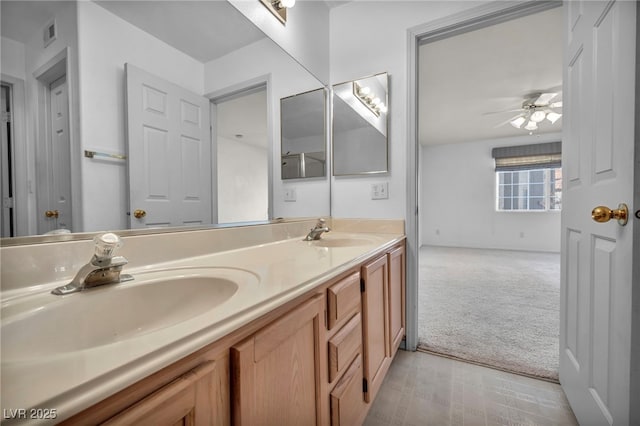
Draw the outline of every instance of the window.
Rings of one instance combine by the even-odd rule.
[[[538,144],[493,148],[492,153],[495,163],[497,189],[496,194],[496,205],[498,211],[538,211],[561,210],[562,181],[561,158],[561,142],[555,142]]]
[[[497,171],[497,211],[534,211],[561,210],[562,180],[562,168],[547,168],[539,169],[512,171]]]

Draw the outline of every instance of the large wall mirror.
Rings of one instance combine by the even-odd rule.
[[[333,124],[332,128],[333,154],[333,176],[373,174],[388,172],[388,73],[381,73],[373,76],[339,84],[333,86]]]
[[[282,163],[282,179],[294,179],[326,177],[326,89],[318,89],[281,99],[281,141]]]
[[[330,215],[329,179],[308,187],[299,184],[297,189],[300,199],[313,199],[315,203],[284,203],[281,175],[280,128],[280,99],[325,86],[228,2],[212,0],[190,1],[1,1],[2,110],[13,117],[3,133],[2,152],[2,237],[40,235],[63,228],[74,233],[135,228],[194,226],[289,217]],[[167,205],[167,195],[175,180],[158,178],[181,162],[179,198],[187,210],[198,200],[211,205],[205,216],[152,219],[159,206]],[[201,126],[203,135],[178,131],[181,147],[171,152],[160,148],[169,141],[168,132],[157,120],[165,109],[173,108],[184,124]],[[148,115],[140,120],[138,133],[130,132],[133,97],[137,106]],[[171,106],[169,96],[176,87],[198,97]],[[264,200],[254,215],[236,216],[232,211],[246,211],[259,203],[243,204],[248,198]],[[139,206],[129,198],[140,193],[149,203]],[[132,91],[131,75],[139,71],[138,88]],[[131,149],[134,145],[143,154],[141,166],[131,163],[142,158]],[[243,169],[254,174],[249,177],[240,174]],[[212,139],[210,150],[202,148]],[[263,162],[254,168],[250,161]]]

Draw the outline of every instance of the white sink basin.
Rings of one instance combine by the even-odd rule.
[[[373,243],[371,240],[363,238],[323,238],[312,242],[312,244],[321,247],[351,247],[365,245]]]
[[[2,339],[2,361],[20,361],[93,348],[132,338],[181,323],[211,310],[232,298],[243,283],[258,281],[257,277],[246,271],[222,268],[192,268],[134,275],[134,280],[126,283],[107,285],[65,296],[41,295],[42,303],[3,320],[1,331]]]

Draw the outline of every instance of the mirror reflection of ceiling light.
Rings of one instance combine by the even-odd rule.
[[[296,0],[259,0],[280,22],[284,25],[286,25],[287,17],[287,9],[292,8],[295,4]]]
[[[382,103],[382,100],[373,93],[369,87],[364,87],[360,86],[357,82],[353,82],[353,92],[356,98],[358,99],[370,110],[379,118],[381,112],[386,114],[387,110],[386,104]]]

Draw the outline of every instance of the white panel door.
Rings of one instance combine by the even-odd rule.
[[[630,1],[580,1],[564,1],[565,39],[563,166],[562,257],[560,354],[560,382],[581,425],[628,425],[630,406],[640,402],[630,391],[632,316],[632,262],[633,218],[623,227],[613,220],[606,223],[597,223],[591,219],[591,210],[600,204],[613,208],[624,202],[632,209],[634,195],[634,174],[635,74],[636,4]]]
[[[127,123],[130,200],[130,228],[208,224],[212,222],[211,146],[209,100],[172,83],[144,71],[130,64],[126,64]],[[134,216],[135,210],[143,210],[147,214],[139,219]]]
[[[38,233],[42,234],[57,229],[71,229],[72,220],[71,213],[70,141],[68,110],[69,112],[68,87],[66,75],[48,84],[46,97],[47,103],[45,108],[48,128],[43,143],[40,147],[42,151],[37,153],[39,159],[38,164],[37,194],[38,198]]]

